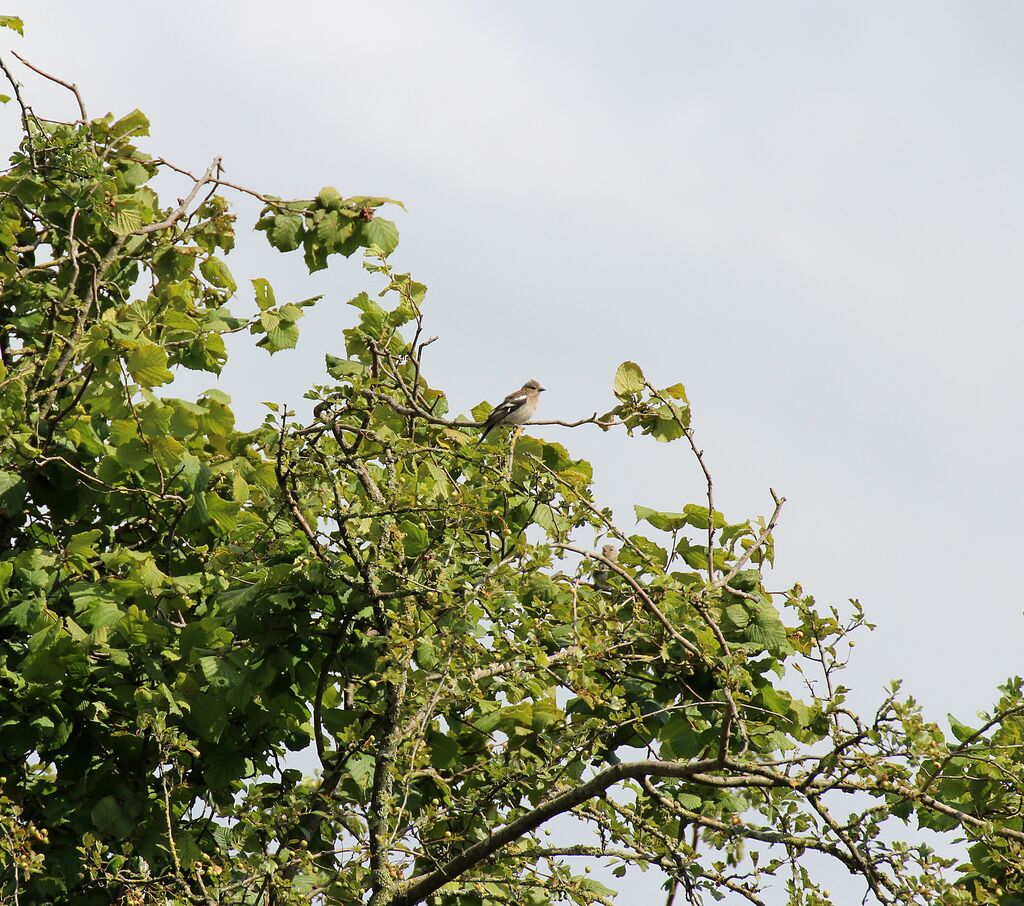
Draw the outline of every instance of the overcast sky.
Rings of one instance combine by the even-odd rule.
[[[965,720],[994,701],[996,684],[1021,670],[1022,604],[1016,574],[1024,550],[1021,405],[1024,161],[1024,7],[1017,3],[603,3],[244,3],[22,2],[27,37],[9,41],[38,65],[79,83],[92,114],[143,108],[154,125],[146,150],[198,171],[222,154],[229,178],[284,197],[308,197],[326,183],[346,194],[381,193],[404,200],[395,264],[428,284],[428,329],[443,338],[427,351],[428,376],[463,410],[537,377],[546,387],[543,416],[577,418],[611,406],[610,381],[619,361],[634,358],[657,384],[686,383],[722,510],[732,520],[770,511],[769,485],[789,498],[777,537],[777,587],[799,581],[823,603],[858,597],[879,629],[861,640],[849,678],[862,708],[876,703],[888,678],[900,677],[936,720],[952,711]],[[295,353],[239,355],[220,381],[248,422],[258,420],[263,399],[295,401],[323,375],[323,352],[341,350],[349,296],[372,283],[352,260],[310,279],[297,255],[279,256],[259,238],[243,240],[229,261],[237,279],[267,275],[283,300],[327,293]],[[628,526],[633,502],[671,510],[702,497],[701,475],[681,446],[619,440],[590,428],[548,433],[594,461],[599,492]],[[71,114],[69,99],[31,77],[26,92],[38,108]],[[17,111],[0,111],[5,147],[17,139]],[[242,229],[257,212],[242,201]]]

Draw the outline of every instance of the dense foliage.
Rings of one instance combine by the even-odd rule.
[[[633,362],[617,369],[606,414],[580,420],[580,429],[629,431],[639,460],[648,441],[675,442],[707,479],[708,500],[667,510],[636,507],[644,531],[621,529],[592,493],[592,467],[536,428],[475,443],[488,403],[456,418],[424,372],[426,287],[390,265],[398,231],[377,213],[389,200],[322,189],[312,200],[285,201],[224,182],[218,161],[195,177],[137,147],[149,124],[140,112],[60,123],[38,117],[13,81],[25,136],[0,184],[0,895],[21,904],[159,903],[604,904],[613,892],[589,877],[584,860],[661,869],[680,898],[760,902],[772,882],[795,903],[851,902],[866,893],[882,903],[1021,903],[1021,681],[1006,686],[997,711],[978,729],[955,723],[950,741],[895,689],[872,716],[850,714],[837,676],[863,614],[821,609],[799,589],[770,595],[762,580],[782,499],[769,519],[731,521],[713,507],[713,482],[693,435],[684,387],[655,388]],[[171,393],[176,370],[219,372],[226,360],[224,336],[248,332],[269,354],[295,345],[303,309],[317,300],[282,304],[264,278],[242,292],[224,260],[235,240],[230,191],[256,193],[266,207],[256,226],[281,253],[301,250],[311,271],[361,251],[373,290],[350,301],[356,314],[321,386],[310,425],[271,405],[262,426],[240,431],[223,392],[181,400]],[[904,820],[969,838],[971,861],[958,872],[926,846],[895,843]],[[814,850],[850,870],[849,888],[828,894],[803,855]],[[552,818],[568,816],[590,828],[589,844],[557,845],[544,832]],[[163,205],[150,184],[162,170],[177,170],[190,187],[174,208]],[[304,750],[320,762],[315,777],[298,770]],[[591,551],[609,541],[619,548],[617,560]]]

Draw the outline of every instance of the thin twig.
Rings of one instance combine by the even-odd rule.
[[[754,552],[760,549],[770,536],[777,523],[783,507],[786,501],[786,497],[780,497],[775,490],[770,488],[770,492],[775,504],[775,509],[766,527],[759,535],[756,540],[725,576],[715,581],[714,588],[728,587],[729,583],[747,563]]]
[[[12,50],[12,55],[24,65],[41,76],[51,81],[64,87],[73,93],[77,101],[80,113],[80,123],[88,125],[89,119],[82,96],[76,84],[68,82],[60,78],[42,70],[24,58],[16,52]]]
[[[596,552],[577,547],[572,545],[555,543],[551,546],[561,549],[569,550],[602,563],[609,569],[619,575],[628,583],[644,605],[669,633],[690,655],[703,662],[707,660],[705,656],[698,647],[679,632],[645,591],[628,572],[616,562]]]
[[[215,181],[214,174],[221,169],[221,160],[220,156],[214,158],[202,177],[196,180],[191,190],[180,203],[178,207],[164,220],[158,223],[146,225],[134,231],[132,235],[143,235],[169,228],[179,221],[185,214],[187,209],[203,186]]]
[[[705,477],[708,506],[707,551],[707,565],[709,582],[713,581],[714,567],[713,555],[714,551],[715,524],[714,485],[710,470],[704,459],[704,451],[697,446],[693,430],[689,425],[684,423],[676,411],[676,405],[668,401],[649,382],[645,382],[646,387],[668,410],[686,438],[692,451],[700,466]]]
[[[36,166],[35,152],[32,143],[30,130],[28,109],[22,97],[20,89],[20,83],[16,80],[4,61],[0,56],[0,67],[11,85],[20,109],[28,154],[33,170]]]

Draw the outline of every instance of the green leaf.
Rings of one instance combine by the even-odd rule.
[[[329,375],[337,380],[350,380],[365,374],[367,370],[367,366],[360,362],[354,359],[341,358],[328,353],[326,356],[326,367]]]
[[[115,211],[113,219],[109,226],[111,230],[115,235],[123,237],[127,236],[133,233],[142,226],[142,217],[135,208],[127,207],[120,207]]]
[[[751,618],[750,614],[745,606],[741,604],[733,604],[726,607],[723,614],[728,623],[728,630],[741,630],[749,624]]]
[[[443,770],[455,763],[460,751],[459,743],[452,737],[433,731],[429,734],[430,754],[431,763],[435,768]]]
[[[703,531],[707,530],[709,521],[708,514],[709,512],[707,507],[695,504],[688,504],[684,506],[684,512],[686,523]],[[714,516],[714,522],[716,529],[723,529],[726,525],[726,521],[722,513],[716,510]]]
[[[226,851],[232,848],[236,845],[235,827],[218,824],[213,824],[212,834],[217,844],[220,849]]]
[[[317,195],[316,201],[319,206],[328,210],[336,210],[340,209],[343,199],[337,189],[332,186],[324,186]]]
[[[257,223],[257,228],[267,232],[268,240],[273,247],[282,252],[287,252],[298,248],[302,241],[303,231],[303,218],[296,214],[268,214]]]
[[[139,161],[132,160],[126,162],[121,169],[117,179],[127,188],[135,188],[143,185],[150,179],[150,171]],[[139,203],[142,199],[145,193],[131,196],[134,203]]]
[[[695,757],[702,751],[706,743],[701,734],[694,728],[686,714],[672,714],[658,732],[658,738],[661,743],[661,757],[672,759],[687,759]]]
[[[113,795],[107,795],[98,801],[90,812],[93,824],[103,835],[112,837],[116,839],[125,839],[131,834],[134,828],[134,822],[129,818]]]
[[[578,877],[574,879],[577,887],[586,895],[589,894],[603,899],[607,901],[616,896],[616,891],[591,878],[583,877]],[[591,897],[586,897],[585,902],[592,902]]]
[[[637,396],[642,393],[645,385],[645,377],[640,367],[635,362],[627,361],[618,366],[614,380],[614,395],[620,399],[625,399]]]
[[[652,417],[646,418],[642,421],[644,433],[649,434],[660,442],[670,442],[683,436],[685,427],[689,424],[689,410],[680,408],[674,402],[656,408]]]
[[[79,614],[79,622],[93,629],[115,626],[121,621],[124,615],[114,600],[98,600]]]
[[[760,646],[772,654],[780,655],[788,652],[789,648],[786,631],[778,615],[772,606],[767,604],[763,604],[755,608],[750,622],[746,629],[745,636],[747,640]]]
[[[206,510],[212,523],[224,534],[232,532],[237,526],[237,517],[241,506],[233,500],[227,500],[212,492],[207,492],[205,496]]]
[[[953,734],[959,742],[964,742],[974,736],[977,731],[961,722],[951,714],[946,714]]]
[[[4,470],[0,470],[0,513],[9,516],[14,516],[21,513],[27,492],[27,488],[20,475],[14,472]]]
[[[149,134],[150,124],[148,119],[140,110],[136,109],[114,123],[110,128],[110,136],[122,139],[131,136],[145,136]]]
[[[403,546],[407,557],[414,557],[418,556],[429,547],[430,541],[429,536],[425,530],[415,523],[405,519],[398,527],[403,535]]]
[[[437,666],[438,662],[437,654],[432,644],[428,640],[423,640],[417,645],[414,652],[417,664],[422,668],[426,670],[432,670]]]
[[[390,254],[397,247],[399,240],[399,234],[396,225],[391,221],[385,219],[375,218],[363,223],[362,232],[365,241],[368,246],[376,246],[385,256]]]
[[[153,268],[158,277],[164,280],[179,282],[189,277],[193,272],[196,260],[194,255],[188,254],[172,246],[165,246],[156,253],[153,258]]]
[[[263,278],[253,278],[251,281],[254,289],[256,302],[261,312],[266,311],[276,305],[276,300],[273,288],[269,282]]]
[[[355,230],[355,223],[350,219],[344,218],[336,211],[330,211],[317,226],[316,236],[324,245],[329,252],[335,252],[345,254],[350,254],[354,247],[350,247],[349,242]]]
[[[144,387],[152,387],[168,383],[173,380],[173,374],[167,369],[167,352],[163,347],[152,343],[146,343],[136,347],[128,356],[126,363],[129,372],[136,381]]]
[[[738,572],[730,581],[730,587],[740,591],[749,592],[753,592],[758,589],[761,583],[761,574],[755,569],[746,569]]]
[[[226,289],[233,293],[237,290],[237,285],[232,275],[226,265],[221,259],[211,256],[204,260],[200,266],[200,270],[204,277],[214,286],[222,289]]]
[[[24,34],[23,20],[19,17],[5,15],[0,17],[0,27],[7,28],[15,31],[22,35]]]
[[[297,344],[299,336],[299,330],[295,322],[280,318],[279,312],[269,311],[261,315],[260,321],[266,336],[256,344],[267,349],[272,353],[286,349],[294,348]]]
[[[645,521],[661,531],[675,531],[687,525],[689,521],[685,513],[660,512],[647,507],[636,505],[634,509],[638,521]]]
[[[174,834],[176,847],[178,856],[183,866],[190,866],[194,863],[201,860],[203,856],[203,852],[196,843],[195,839],[189,831],[182,829],[177,829]]]

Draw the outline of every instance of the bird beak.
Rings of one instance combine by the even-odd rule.
[[[538,390],[538,392],[544,392],[546,389],[547,388],[539,387]]]

